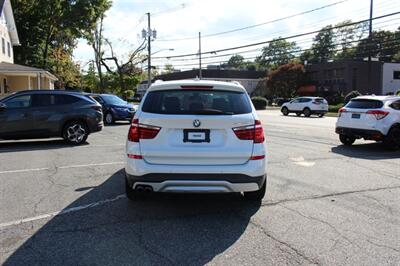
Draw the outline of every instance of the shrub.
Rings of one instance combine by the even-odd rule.
[[[344,105],[341,103],[342,104],[330,105],[329,106],[328,112],[330,112],[337,113],[339,109],[343,107]]]
[[[399,89],[396,93],[397,96],[400,96],[400,91]]]
[[[125,99],[129,99],[133,97],[134,93],[134,91],[132,90],[126,90],[123,94],[123,95]]]
[[[346,95],[344,99],[344,103],[346,104],[353,98],[358,97],[356,96],[361,96],[361,92],[360,94],[358,91],[352,91],[350,92]]]
[[[253,104],[256,109],[257,110],[266,109],[266,107],[268,104],[268,102],[266,98],[258,96],[254,97],[251,98]]]

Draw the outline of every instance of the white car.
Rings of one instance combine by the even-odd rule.
[[[294,99],[289,102],[284,103],[281,108],[282,114],[286,116],[292,113],[296,113],[297,116],[304,114],[305,117],[309,117],[314,114],[320,116],[318,117],[323,117],[328,111],[328,102],[324,98],[318,97],[299,97]]]
[[[150,87],[139,106],[129,131],[126,147],[126,193],[128,198],[133,200],[148,192],[203,193],[214,193],[243,192],[245,198],[259,201],[263,198],[266,188],[266,154],[263,128],[249,97],[243,87],[239,83],[193,80],[157,82]]]
[[[347,105],[339,110],[339,117],[336,124],[336,131],[339,135],[341,142],[346,145],[352,145],[356,140],[361,138],[368,140],[382,141],[391,149],[400,149],[400,97],[396,96],[361,96],[352,99]]]

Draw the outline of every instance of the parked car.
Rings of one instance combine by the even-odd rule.
[[[126,147],[126,193],[128,198],[133,200],[143,195],[143,191],[190,193],[210,193],[243,192],[246,199],[261,200],[265,194],[266,186],[266,152],[264,146],[264,132],[260,121],[248,95],[242,85],[234,83],[212,81],[188,80],[184,81],[173,81],[156,83],[150,87],[134,117],[128,136]]]
[[[355,98],[354,98],[345,106],[339,110],[339,117],[336,124],[336,133],[338,133],[341,142],[346,145],[352,145],[356,140],[361,138],[368,140],[383,141],[389,149],[400,149],[400,96],[360,96]]]
[[[45,90],[38,90],[36,91],[25,91],[16,93],[0,100],[0,139],[12,140],[21,139],[60,137],[64,138],[70,144],[78,145],[85,142],[89,134],[102,130],[103,126],[103,117],[101,105],[92,99],[80,93],[63,91]]]
[[[286,116],[291,113],[296,113],[297,116],[304,114],[305,117],[309,117],[314,114],[320,116],[318,117],[323,117],[328,111],[328,102],[324,98],[318,97],[299,97],[294,99],[289,102],[283,104],[281,110],[282,114]]]
[[[112,124],[118,121],[126,120],[131,121],[132,118],[136,110],[132,104],[130,104],[119,97],[115,95],[111,94],[93,94],[90,96],[96,100],[96,101],[100,103],[103,109],[104,119],[105,124]]]

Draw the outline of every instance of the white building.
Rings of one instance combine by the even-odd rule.
[[[400,90],[400,63],[384,63],[382,69],[382,94],[385,95],[389,93],[395,93]]]
[[[235,70],[208,69],[203,69],[202,72],[202,79],[206,80],[225,81],[225,82],[236,81],[240,83],[247,91],[250,94],[255,90],[258,84],[262,79],[266,77],[267,73],[264,71]],[[177,72],[156,76],[153,80],[161,80],[166,81],[175,80],[196,79],[199,75],[199,69],[193,70]],[[147,81],[143,81],[138,85],[137,89],[137,93],[143,96],[147,88]]]

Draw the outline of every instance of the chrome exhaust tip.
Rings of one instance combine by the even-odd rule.
[[[144,189],[145,192],[153,192],[153,190],[151,186],[146,186]]]
[[[143,186],[139,185],[135,187],[137,188],[135,190],[139,192],[141,192],[145,191],[145,188]]]

